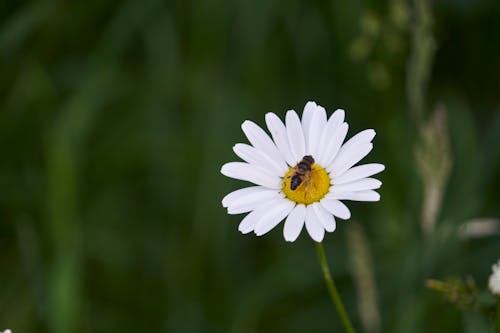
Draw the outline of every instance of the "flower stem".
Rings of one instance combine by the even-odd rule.
[[[355,332],[343,304],[332,277],[330,271],[326,258],[324,249],[322,243],[314,242],[316,247],[319,261],[323,272],[324,277],[332,302],[333,302],[340,317],[346,332],[349,333],[353,333]]]

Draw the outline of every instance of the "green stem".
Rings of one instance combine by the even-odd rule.
[[[330,271],[326,258],[324,249],[322,243],[314,242],[316,247],[319,261],[323,272],[324,277],[332,302],[333,302],[340,317],[346,332],[349,333],[353,333],[355,332],[348,315],[345,309],[332,277]]]

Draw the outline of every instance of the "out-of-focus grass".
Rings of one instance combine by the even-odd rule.
[[[446,107],[450,148],[453,164],[433,231],[426,235],[421,231],[422,185],[413,153],[420,129],[410,115],[406,87],[414,4],[396,0],[378,4],[353,2],[173,1],[73,2],[60,1],[2,2],[0,6],[0,325],[16,332],[310,332],[340,331],[341,327],[326,294],[311,240],[304,234],[294,244],[284,243],[279,228],[262,238],[237,233],[238,216],[227,216],[219,203],[224,194],[241,185],[218,174],[222,163],[235,159],[230,146],[245,139],[238,125],[249,118],[264,126],[264,113],[271,111],[283,114],[289,108],[301,109],[307,100],[314,100],[328,109],[345,108],[352,133],[368,127],[377,129],[374,152],[366,160],[385,163],[381,203],[350,203],[353,218],[361,229],[373,264],[374,292],[381,332],[477,332],[488,325],[479,314],[459,312],[425,288],[425,279],[470,276],[484,289],[491,265],[500,254],[499,235],[469,240],[455,236],[459,227],[474,217],[500,218],[500,148],[500,43],[493,32],[500,31],[499,4],[493,1],[435,3],[433,8],[436,51],[421,118],[427,119],[438,102]],[[357,300],[363,297],[363,288],[356,288],[356,259],[346,236],[354,224],[340,222],[337,231],[324,241],[342,297],[359,331],[363,328]]]

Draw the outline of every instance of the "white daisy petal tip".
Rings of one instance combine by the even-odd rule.
[[[369,130],[368,134],[369,132],[371,139],[370,137],[369,142],[372,142],[374,139],[377,133],[376,132],[374,129],[369,129]]]
[[[314,209],[313,205],[309,205],[306,209],[305,223],[306,229],[312,239],[317,242],[321,242],[323,240],[325,232],[324,226],[320,224],[319,218]]]
[[[286,218],[283,230],[284,239],[289,242],[294,242],[298,237],[305,223],[306,207],[304,204],[297,204],[291,211]]]
[[[322,228],[317,231],[310,231],[308,230],[310,237],[316,242],[321,243],[324,238],[325,230]],[[307,229],[307,224],[306,227]]]
[[[371,137],[370,141],[374,139],[373,138],[376,136],[376,132],[375,129],[367,129],[365,130],[366,132],[367,137]]]
[[[271,112],[267,112],[265,115],[265,118],[266,124],[270,124],[268,123],[276,120],[276,119],[280,121],[282,120],[280,119],[279,118],[275,113]]]
[[[315,101],[311,101],[311,100],[307,102],[304,107],[304,112],[309,109],[313,110],[317,107],[318,107],[317,103]]]
[[[249,226],[239,226],[238,229],[242,234],[247,234],[253,231],[253,229]]]
[[[321,235],[317,236],[314,239],[312,235],[311,238],[313,238],[313,240],[319,243],[321,243],[323,241],[324,237],[324,231]]]
[[[302,117],[303,122],[304,122],[308,124],[311,118],[319,113],[322,116],[326,116],[326,109],[320,105],[313,101],[309,101],[305,105]]]
[[[220,172],[222,175],[227,176],[226,174],[227,172],[227,168],[226,164],[225,164],[221,167]]]
[[[247,119],[246,121],[245,119],[241,125],[242,130],[244,130],[244,131],[250,127],[254,125],[257,125],[252,121]]]
[[[329,117],[325,108],[313,101],[307,101],[300,116],[295,110],[288,110],[283,120],[272,112],[265,113],[265,122],[268,132],[252,121],[246,120],[240,125],[250,144],[240,143],[233,145],[233,151],[244,161],[225,163],[219,172],[228,177],[249,182],[257,185],[235,191],[222,198],[222,206],[227,209],[228,214],[247,214],[240,222],[238,230],[245,234],[252,232],[259,237],[266,234],[283,222],[283,238],[288,242],[295,242],[304,229],[310,238],[316,242],[322,242],[326,232],[334,232],[336,228],[335,217],[345,220],[351,219],[351,210],[340,200],[361,201],[380,201],[380,194],[374,191],[382,186],[382,181],[370,177],[385,170],[385,165],[376,163],[357,165],[373,148],[372,142],[377,132],[373,129],[363,130],[344,142],[349,127],[345,120],[345,110],[337,109]]]
[[[366,129],[356,134],[352,137],[345,143],[343,147],[347,147],[344,149],[346,149],[351,146],[356,146],[356,145],[369,143],[373,140],[376,135],[376,131],[373,129]]]
[[[324,198],[326,199],[321,200],[320,204],[329,212],[333,215],[341,219],[346,220],[350,219],[351,215],[350,211],[345,204],[340,201],[336,199]]]

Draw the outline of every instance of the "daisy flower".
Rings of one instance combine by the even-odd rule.
[[[357,134],[344,143],[348,130],[344,110],[336,110],[328,119],[326,110],[312,101],[305,105],[301,120],[294,110],[287,111],[284,124],[275,113],[266,113],[265,120],[271,137],[259,126],[247,119],[242,125],[242,129],[251,144],[237,143],[232,150],[245,162],[232,162],[224,164],[221,169],[221,173],[228,177],[250,182],[256,185],[237,190],[225,196],[221,202],[230,215],[248,213],[239,224],[239,231],[245,234],[253,231],[258,236],[264,235],[285,219],[283,232],[285,240],[292,242],[296,240],[304,226],[312,239],[317,242],[322,242],[325,232],[333,232],[336,228],[335,217],[346,220],[350,218],[351,213],[342,200],[361,201],[378,201],[381,197],[376,191],[382,184],[379,180],[369,177],[384,170],[384,165],[375,163],[354,166],[372,150],[375,133],[374,129],[367,129]]]
[[[492,266],[492,273],[490,277],[489,278],[489,287],[492,293],[497,296],[500,296],[500,260],[498,260],[498,262]]]

